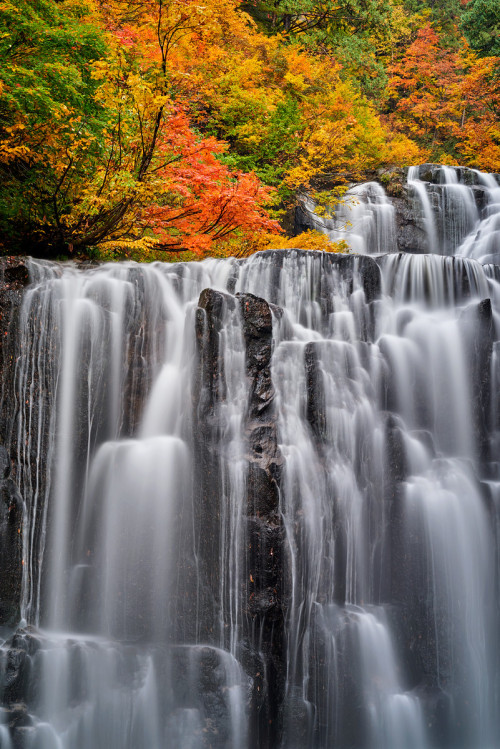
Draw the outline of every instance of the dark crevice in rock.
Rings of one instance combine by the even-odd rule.
[[[251,294],[239,294],[238,298],[241,312],[246,358],[246,370],[250,383],[246,425],[248,453],[248,468],[245,503],[247,508],[246,535],[248,553],[247,562],[246,591],[248,632],[247,636],[252,650],[262,654],[266,676],[266,698],[259,706],[254,700],[254,719],[251,724],[254,734],[251,738],[251,745],[266,747],[278,746],[281,733],[280,710],[284,695],[285,677],[284,671],[285,567],[284,529],[279,509],[279,490],[283,465],[277,439],[277,415],[275,405],[275,391],[271,375],[272,339],[272,312],[268,302]]]
[[[488,463],[494,456],[490,456],[490,440],[492,411],[491,406],[492,376],[492,357],[495,340],[495,330],[491,300],[487,298],[476,304],[472,304],[462,312],[461,321],[465,329],[466,343],[468,351],[470,391],[472,395],[471,412],[475,439],[479,452],[478,457],[483,469],[487,470]]]

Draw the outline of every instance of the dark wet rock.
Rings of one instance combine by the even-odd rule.
[[[29,655],[24,649],[16,648],[10,648],[8,655],[7,666],[5,678],[4,693],[4,700],[7,705],[27,700],[28,695],[31,684],[32,663]]]
[[[22,291],[30,282],[30,276],[26,258],[10,256],[0,257],[0,273],[1,283],[5,290],[16,291]]]
[[[258,714],[264,705],[267,699],[267,685],[266,662],[262,654],[259,650],[252,647],[247,639],[238,641],[236,657],[247,675],[249,679],[248,705],[254,712]],[[275,721],[278,716],[274,716]]]
[[[294,236],[297,236],[315,227],[311,227],[311,219],[309,211],[307,211],[304,205],[303,201],[299,200],[295,208],[294,224],[293,231]]]
[[[222,498],[223,489],[221,429],[219,411],[226,394],[226,386],[224,366],[224,353],[221,343],[221,336],[225,323],[226,312],[235,309],[236,300],[233,296],[210,289],[206,289],[201,293],[195,321],[197,350],[197,365],[193,393],[193,430],[194,438],[197,495],[195,499],[196,528],[200,529],[196,541],[202,584],[199,592],[194,588],[191,595],[200,601],[201,611],[199,618],[205,624],[203,634],[208,642],[216,627],[221,605],[219,571],[217,561],[220,557]],[[196,574],[190,579],[196,587]]]
[[[199,496],[195,504],[197,516],[196,527],[201,529],[196,542],[202,584],[196,593],[203,612],[197,619],[204,622],[206,640],[216,630],[221,607],[220,572],[222,501],[225,482],[223,473],[227,457],[222,453],[219,418],[226,391],[226,387],[221,334],[231,315],[238,314],[241,321],[245,350],[245,362],[249,396],[244,426],[247,444],[248,467],[244,505],[245,524],[243,532],[248,553],[242,567],[242,596],[240,600],[243,627],[240,635],[249,652],[260,652],[262,660],[261,678],[252,683],[252,725],[254,745],[265,747],[273,744],[284,686],[282,650],[284,634],[283,573],[283,525],[278,511],[282,461],[278,447],[274,389],[270,368],[272,353],[272,323],[282,314],[278,308],[272,310],[264,300],[250,294],[232,296],[208,289],[201,293],[196,319],[196,334],[198,358],[197,377],[194,389],[193,412]]]
[[[34,722],[28,712],[26,705],[23,703],[13,703],[7,712],[7,722],[11,730],[23,727],[31,726]]]
[[[260,452],[260,444],[257,454],[250,453],[247,481],[248,511],[258,516],[270,516],[278,510],[279,500],[279,486],[282,469],[282,461],[277,449],[273,446],[270,453]],[[251,441],[255,435],[250,435]]]
[[[177,685],[174,696],[175,703],[172,717],[175,721],[176,712],[186,709],[197,712],[200,725],[200,737],[204,743],[199,745],[209,749],[228,749],[232,745],[232,712],[235,708],[231,703],[231,692],[234,687],[240,687],[242,700],[242,710],[248,710],[248,700],[251,684],[249,679],[229,653],[210,646],[172,647],[170,665],[172,682]],[[175,738],[175,733],[171,730],[171,738]],[[184,737],[178,736],[179,741]]]
[[[409,184],[403,184],[401,190],[401,196],[391,199],[395,210],[396,234],[398,251],[414,254],[421,254],[429,251],[427,236],[422,209],[414,193],[414,189]]]
[[[0,264],[0,441],[5,448],[2,459],[2,468],[6,472],[9,455],[15,467],[17,459],[17,431],[20,405],[15,383],[16,363],[20,355],[19,330],[23,298],[30,282],[29,260],[21,257],[1,257]],[[22,548],[22,503],[14,484],[23,486],[23,498],[30,513],[30,494],[25,491],[23,482],[38,487],[40,497],[44,494],[43,478],[37,476],[38,465],[44,465],[48,435],[48,423],[39,422],[40,411],[34,408],[30,421],[31,435],[39,435],[38,444],[24,445],[23,449],[30,460],[29,476],[13,475],[5,478],[1,486],[0,513],[0,557],[7,558],[7,572],[0,580],[0,623],[7,623],[11,626],[19,621],[19,605],[21,580]],[[41,394],[41,399],[48,403],[51,397],[50,390],[37,367],[32,380],[28,385],[33,401]],[[32,515],[31,522],[33,529],[32,548],[33,559],[37,559],[40,539],[40,519],[45,510],[41,501]],[[22,321],[27,333],[35,328],[35,320]],[[44,350],[47,362],[53,352]]]
[[[419,166],[418,171],[418,178],[422,181],[437,185],[444,184],[445,179],[442,167],[440,164],[427,163]],[[476,171],[467,167],[451,167],[456,173],[459,184],[470,186],[476,186],[480,184],[479,177]]]
[[[437,184],[441,183],[441,169],[439,165],[430,163],[425,163],[427,164],[420,165],[418,169],[418,178],[422,181]]]
[[[29,283],[29,271],[26,259],[14,257],[0,257],[0,356],[1,378],[0,417],[0,439],[9,449],[16,409],[16,403],[14,389],[14,379],[19,321],[19,313],[25,288]]]
[[[246,359],[246,370],[249,381],[249,398],[245,428],[248,447],[248,469],[246,491],[247,518],[245,532],[247,554],[246,597],[246,620],[250,625],[245,635],[250,651],[260,651],[264,662],[265,681],[254,685],[251,746],[274,747],[278,737],[280,707],[283,697],[285,680],[283,655],[284,641],[285,593],[284,529],[279,510],[279,490],[283,462],[277,439],[277,416],[275,406],[275,392],[270,370],[272,353],[272,320],[280,315],[264,300],[251,294],[239,294],[238,298],[242,320]]]
[[[260,517],[247,517],[245,531],[247,540],[248,560],[249,603],[252,608],[252,601],[256,596],[258,600],[262,592],[267,596],[271,591],[276,610],[273,614],[273,618],[282,604],[283,584],[283,568],[285,560],[283,556],[284,529],[277,514],[274,523]]]
[[[11,472],[11,462],[10,457],[6,449],[3,445],[0,445],[0,478],[4,479],[8,478]]]
[[[469,186],[476,186],[480,184],[478,175],[476,171],[472,169],[465,167],[453,167],[457,175],[459,183]]]
[[[468,353],[470,384],[472,396],[472,413],[473,425],[479,451],[479,459],[485,468],[490,458],[490,438],[492,411],[491,406],[491,364],[495,335],[492,307],[490,299],[485,299],[478,303],[468,306],[462,313],[460,319],[464,328]]]
[[[242,318],[246,357],[245,358],[247,375],[250,379],[249,418],[261,419],[272,404],[275,396],[275,392],[270,370],[270,364],[272,353],[272,315],[271,310],[267,302],[249,293],[236,295],[239,301]]]
[[[277,508],[282,465],[282,459],[278,449],[276,415],[274,402],[275,392],[270,369],[272,353],[272,312],[266,301],[250,294],[240,294],[238,298],[242,319],[246,358],[246,372],[250,381],[246,428],[249,451],[249,471],[247,485],[247,507],[250,515],[274,516]]]
[[[326,438],[326,423],[325,400],[323,384],[322,372],[318,356],[317,345],[313,342],[306,345],[304,351],[304,359],[306,379],[306,391],[307,395],[306,414],[307,419],[317,440],[321,442]]]
[[[0,446],[0,468],[3,476],[0,481],[0,626],[13,626],[19,621],[20,613],[22,578],[23,569],[22,564],[22,556],[23,502],[16,485],[10,477],[10,459],[5,447]]]
[[[27,628],[16,632],[13,637],[8,651],[3,700],[5,705],[10,706],[17,704],[29,704],[31,696],[36,687],[32,679],[33,670],[32,665],[32,658],[42,646],[43,641],[37,633]]]
[[[380,298],[381,294],[381,287],[382,283],[380,270],[376,262],[371,256],[364,255],[358,256],[343,256],[336,261],[336,257],[332,255],[332,264],[337,265],[340,269],[342,273],[351,274],[351,278],[359,273],[362,287],[365,295],[365,299],[368,304]]]
[[[489,192],[487,188],[483,186],[474,185],[471,189],[472,189],[472,194],[478,211],[480,215],[484,217],[484,213],[489,201]]]
[[[226,307],[234,308],[235,300],[231,295],[209,289],[205,289],[200,296],[198,308],[196,315],[196,333],[199,355],[199,362],[196,385],[196,391],[199,396],[197,406],[200,421],[212,420],[215,414],[216,405],[225,395],[225,378],[223,352],[220,345],[219,337],[224,325],[224,312]]]

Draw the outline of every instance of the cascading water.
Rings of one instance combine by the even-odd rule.
[[[403,250],[419,254],[460,255],[478,260],[483,264],[496,264],[500,248],[500,178],[496,175],[482,173],[473,169],[426,164],[408,168],[407,183],[397,190],[399,197],[392,201],[386,196],[382,186],[374,182],[353,186],[346,193],[344,200],[333,208],[331,217],[318,213],[316,203],[308,196],[303,197],[298,210],[296,230],[313,229],[325,233],[334,241],[345,240],[354,253],[373,254]]]
[[[17,416],[9,444],[25,506],[23,534],[23,623],[17,631],[0,630],[0,749],[427,749],[494,749],[500,742],[499,562],[500,498],[498,387],[499,381],[500,286],[491,267],[470,258],[433,255],[336,255],[295,250],[262,252],[248,259],[143,265],[128,263],[85,269],[30,261],[32,283],[23,296],[15,376]]]
[[[489,263],[496,264],[500,253],[500,184],[493,175],[476,172],[479,183],[484,186],[487,198],[483,213],[482,219],[476,228],[466,238],[458,250],[459,254],[479,260],[483,264]]]
[[[457,254],[476,259],[483,263],[495,263],[500,249],[500,186],[495,176],[464,168],[439,166],[427,164],[419,167],[410,167],[408,173],[408,184],[415,193],[417,204],[421,208],[423,226],[426,235],[427,252],[450,255]]]
[[[311,198],[303,198],[303,209],[308,213],[311,227],[325,234],[334,241],[345,240],[353,252],[373,254],[387,251],[396,244],[396,233],[394,215],[394,208],[388,199],[382,186],[375,182],[352,186],[346,193],[342,202],[335,207],[334,215],[330,217],[320,215],[315,212],[316,205]]]

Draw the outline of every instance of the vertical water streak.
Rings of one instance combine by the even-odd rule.
[[[438,245],[437,232],[435,223],[434,212],[427,191],[425,183],[420,180],[419,175],[419,166],[410,166],[408,170],[407,182],[414,192],[421,209],[422,213],[423,222],[427,238],[428,250],[429,253],[435,253],[439,252]]]

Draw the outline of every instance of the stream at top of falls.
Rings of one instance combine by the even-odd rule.
[[[272,249],[248,258],[172,264],[110,264],[88,269],[30,260],[31,284],[24,293],[15,373],[17,416],[11,439],[19,487],[25,502],[23,624],[0,648],[0,749],[413,749],[492,749],[500,745],[499,553],[500,489],[498,392],[500,383],[500,287],[492,227],[497,189],[486,174],[476,178],[489,197],[474,216],[456,175],[443,169],[439,190],[452,190],[440,206],[452,204],[465,214],[448,234],[446,252],[436,252],[442,232],[425,203],[418,171],[408,175],[435,250],[432,254],[382,254],[395,236],[391,206],[379,185],[358,189],[369,197],[358,205],[361,256]]]

